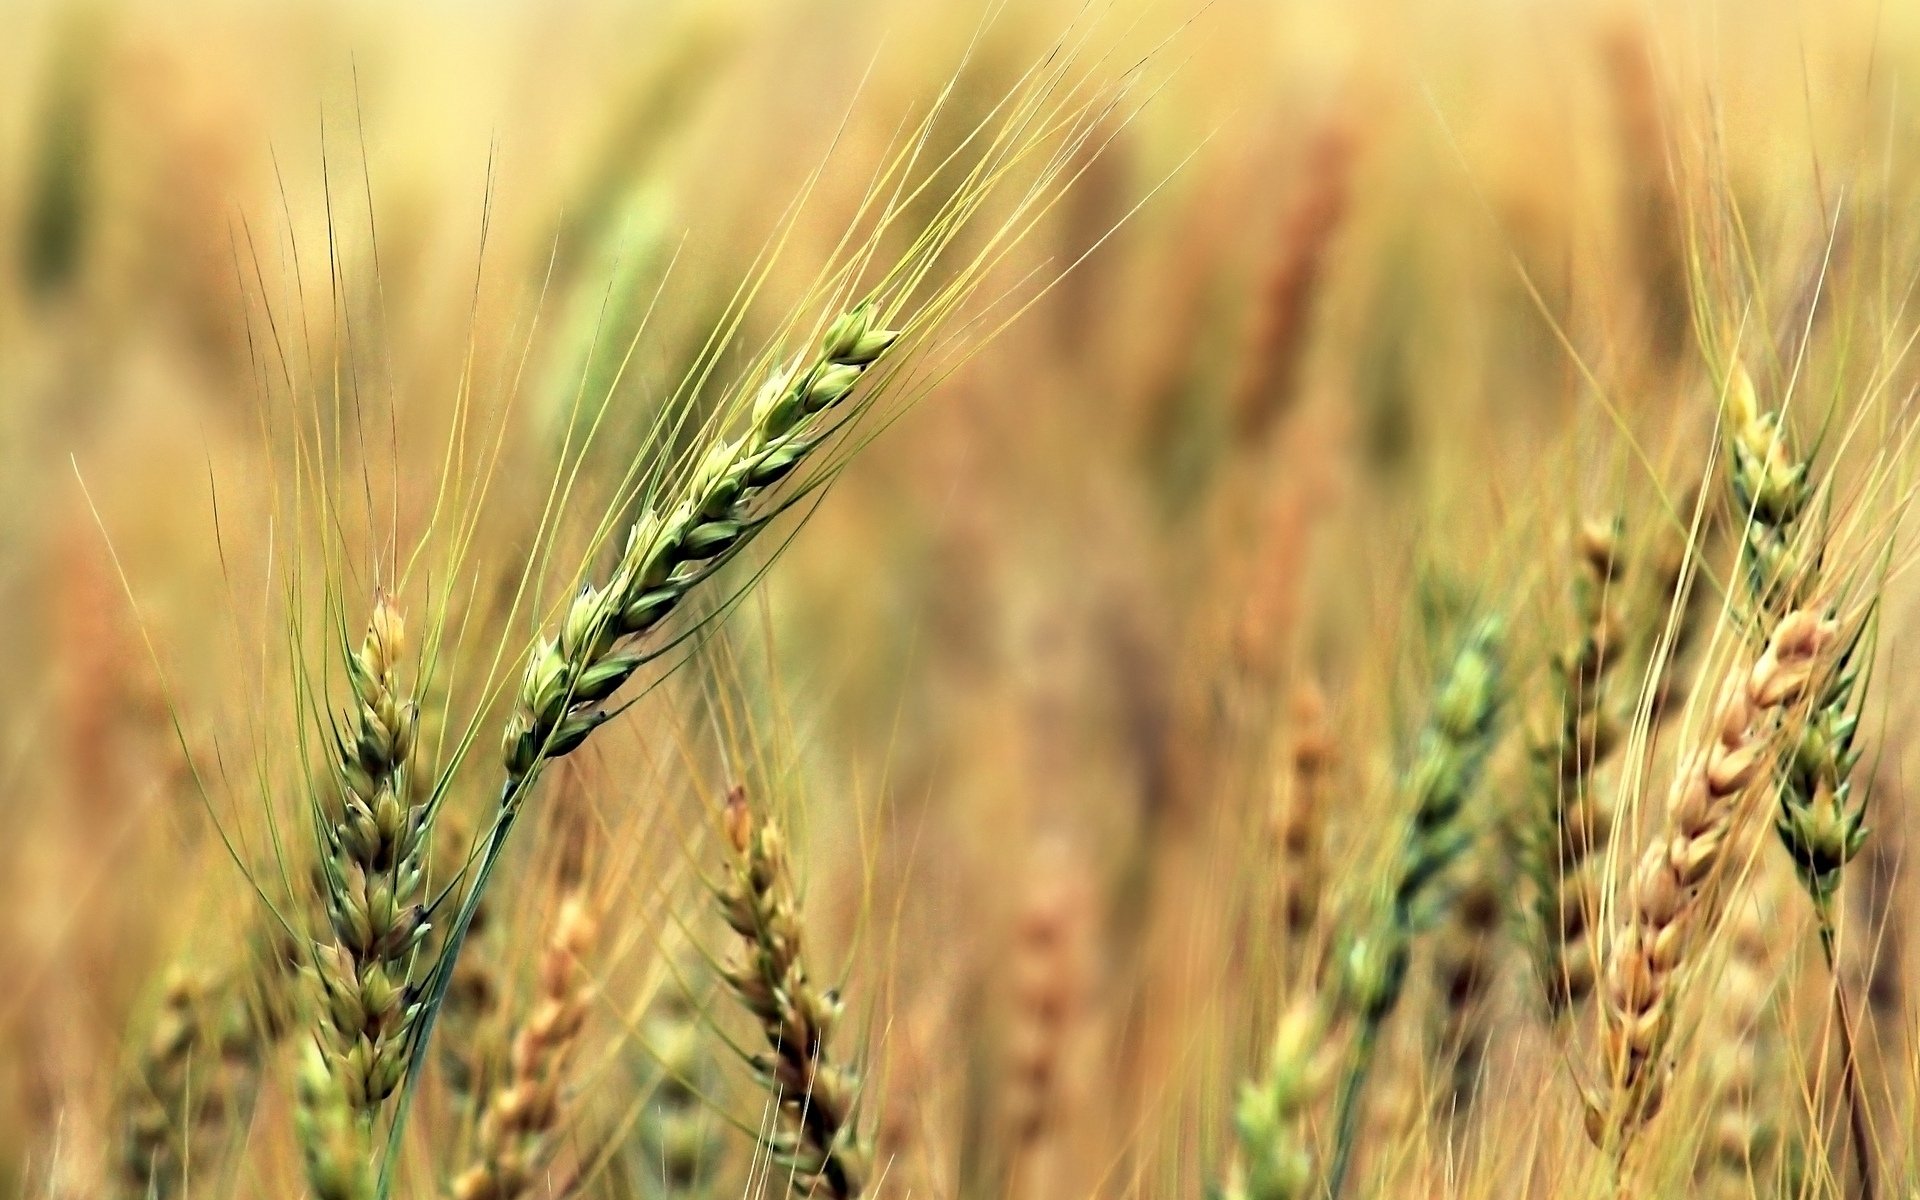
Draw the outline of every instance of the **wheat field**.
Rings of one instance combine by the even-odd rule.
[[[42,1198],[1218,1200],[1920,1197],[1920,932],[1906,781],[1920,595],[1911,578],[1920,284],[1920,8],[1894,0],[593,0],[375,4],[367,0],[7,0],[0,4],[0,1074],[0,1190]]]

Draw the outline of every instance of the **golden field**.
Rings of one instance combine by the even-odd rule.
[[[1912,490],[1920,12],[1900,3],[1130,0],[592,0],[474,5],[10,0],[0,26],[0,964],[0,1180],[24,1197],[1123,1197],[1920,1197],[1920,955],[1908,851]]]

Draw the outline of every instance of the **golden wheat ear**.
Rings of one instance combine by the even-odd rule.
[[[1637,1132],[1659,1111],[1666,1088],[1666,1052],[1672,1033],[1679,976],[1718,917],[1714,890],[1755,788],[1766,776],[1768,742],[1775,724],[1801,700],[1834,636],[1831,621],[1798,611],[1780,621],[1765,651],[1751,664],[1728,674],[1712,715],[1708,740],[1688,756],[1675,775],[1662,834],[1649,846],[1626,885],[1619,924],[1612,930],[1602,980],[1604,1090],[1588,1097],[1587,1127],[1595,1143],[1622,1161]]]

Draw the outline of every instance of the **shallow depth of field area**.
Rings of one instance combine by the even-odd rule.
[[[1920,8],[1890,0],[1212,0],[10,1],[0,41],[0,1193],[36,1198],[1254,1200],[1920,1197],[1920,823],[1914,496],[1920,477]]]

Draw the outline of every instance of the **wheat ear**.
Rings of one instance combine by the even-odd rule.
[[[742,941],[742,955],[724,974],[729,988],[760,1025],[770,1052],[753,1057],[754,1068],[776,1102],[780,1127],[764,1139],[772,1160],[788,1172],[791,1191],[796,1195],[848,1200],[861,1195],[867,1186],[870,1156],[854,1118],[858,1079],[853,1070],[832,1060],[826,1044],[844,1011],[836,991],[820,987],[809,978],[803,955],[803,927],[789,870],[785,839],[778,826],[755,815],[738,786],[729,795],[724,813],[725,829],[734,860],[718,895],[723,916]]]
[[[1677,975],[1714,920],[1709,889],[1725,858],[1729,840],[1746,812],[1743,802],[1765,770],[1771,718],[1804,695],[1819,656],[1833,636],[1833,624],[1800,610],[1781,620],[1760,659],[1728,679],[1714,711],[1711,740],[1691,754],[1679,768],[1669,797],[1665,824],[1636,867],[1622,897],[1623,915],[1608,952],[1604,976],[1603,1039],[1605,1093],[1587,1098],[1587,1126],[1593,1140],[1623,1156],[1635,1132],[1658,1111],[1666,1080],[1660,1058],[1669,1039],[1674,1012]]]
[[[315,873],[326,924],[312,947],[307,971],[317,1013],[315,1041],[300,1067],[298,1128],[311,1185],[321,1200],[354,1200],[374,1194],[368,1171],[374,1123],[405,1072],[408,1033],[417,1013],[412,972],[427,927],[422,903],[429,808],[412,803],[407,768],[415,744],[419,709],[398,676],[406,648],[404,620],[389,596],[377,593],[363,642],[343,652],[354,702],[343,725],[334,727],[331,796],[313,805],[319,855]]]
[[[1234,1115],[1238,1153],[1221,1193],[1223,1200],[1302,1200],[1309,1195],[1315,1176],[1315,1162],[1305,1126],[1311,1113],[1326,1101],[1338,1074],[1344,1052],[1345,1022],[1331,993],[1310,988],[1295,999],[1279,1021],[1266,1071],[1261,1080],[1244,1085]]]
[[[1389,886],[1387,909],[1369,934],[1353,943],[1338,960],[1343,1001],[1355,1014],[1354,1044],[1338,1104],[1335,1151],[1328,1177],[1329,1196],[1339,1197],[1352,1159],[1359,1108],[1380,1029],[1397,1006],[1403,991],[1415,935],[1430,923],[1432,902],[1440,883],[1469,845],[1473,833],[1461,820],[1495,740],[1503,695],[1500,653],[1503,631],[1499,621],[1487,618],[1463,639],[1433,697],[1431,712],[1402,785],[1414,802],[1408,834]]]
[[[121,1180],[129,1196],[159,1200],[183,1193],[190,1159],[204,1172],[204,1164],[251,1095],[268,1036],[250,1005],[248,991],[237,979],[210,981],[193,972],[178,970],[167,981],[160,1010],[138,1055],[134,1082],[122,1100]]]
[[[316,810],[327,931],[313,949],[312,969],[319,995],[320,1040],[327,1069],[336,1076],[343,1100],[368,1125],[405,1072],[405,1039],[414,1016],[411,973],[416,951],[427,931],[421,899],[425,873],[427,807],[411,804],[404,774],[415,742],[418,708],[399,680],[399,666],[406,648],[403,618],[389,596],[378,594],[361,647],[345,656],[354,702],[346,726],[335,730],[335,782],[339,791],[331,810]]]
[[[1619,522],[1586,522],[1576,538],[1580,571],[1573,590],[1580,626],[1575,636],[1553,657],[1551,698],[1544,718],[1536,722],[1530,748],[1536,804],[1541,820],[1528,822],[1525,851],[1534,886],[1536,967],[1550,1015],[1561,1015],[1590,995],[1595,977],[1594,956],[1588,935],[1591,916],[1597,910],[1599,881],[1592,851],[1610,838],[1615,816],[1606,794],[1595,784],[1599,770],[1621,741],[1620,724],[1607,703],[1607,681],[1621,657],[1624,621],[1615,598],[1620,565]]]
[[[477,1159],[456,1178],[451,1189],[454,1200],[517,1200],[545,1191],[537,1187],[557,1147],[555,1138],[563,1117],[563,1088],[568,1060],[587,1018],[590,988],[580,964],[592,950],[599,924],[585,898],[574,892],[562,901],[540,961],[538,990],[532,1008],[514,1036],[506,1079],[490,1098],[480,1124]]]
[[[778,370],[759,391],[746,430],[735,438],[716,442],[698,464],[677,502],[667,506],[647,505],[629,530],[620,560],[604,586],[585,585],[571,603],[554,636],[534,649],[504,738],[507,807],[520,802],[525,783],[546,763],[572,753],[609,715],[600,708],[651,655],[635,644],[658,627],[727,556],[772,517],[758,501],[766,491],[784,481],[829,432],[822,416],[846,397],[900,334],[877,327],[878,306],[869,300],[838,317],[827,330],[814,357]]]
[[[1860,755],[1854,744],[1864,687],[1855,658],[1863,628],[1852,637],[1821,684],[1810,717],[1776,768],[1779,805],[1774,824],[1814,908],[1840,1033],[1850,1141],[1859,1172],[1863,1200],[1872,1200],[1875,1193],[1872,1153],[1851,1014],[1837,965],[1835,897],[1843,868],[1858,854],[1866,839],[1864,794],[1855,802],[1850,777]],[[1750,375],[1736,361],[1728,379],[1726,409],[1730,448],[1729,480],[1735,499],[1747,514],[1745,554],[1748,587],[1761,628],[1817,585],[1825,547],[1823,539],[1803,531],[1800,518],[1813,501],[1816,489],[1809,460],[1795,453],[1776,414],[1761,411]]]

